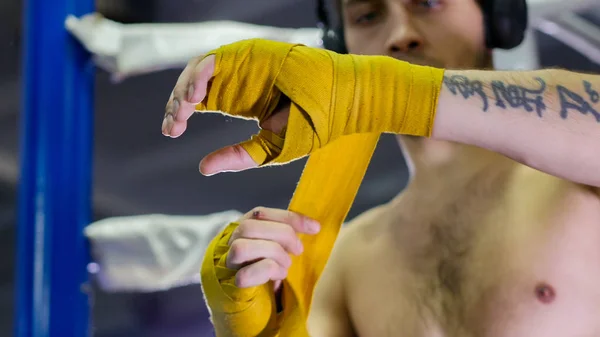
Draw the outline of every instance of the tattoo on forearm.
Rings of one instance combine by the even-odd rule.
[[[490,106],[490,101],[495,100],[495,106],[502,109],[513,108],[521,108],[528,112],[535,112],[540,117],[542,117],[547,108],[544,98],[545,91],[549,90],[547,84],[542,78],[536,77],[534,79],[539,85],[534,88],[527,88],[521,85],[509,84],[503,81],[492,81],[489,86],[492,93],[488,96],[485,91],[487,86],[481,81],[469,79],[468,77],[460,75],[444,76],[443,83],[454,96],[460,95],[465,99],[469,99],[476,96],[480,97],[483,104],[482,111],[487,112]],[[563,119],[567,119],[570,112],[575,111],[585,115],[592,115],[600,124],[600,113],[593,105],[600,103],[600,93],[593,88],[592,84],[588,81],[583,81],[583,87],[586,94],[579,94],[561,85],[555,86],[558,93],[560,104],[560,115]]]
[[[599,93],[592,88],[592,84],[591,83],[587,81],[583,81],[585,90],[588,95],[589,95],[592,102],[594,103],[598,103],[600,99],[600,97]]]
[[[546,82],[542,79],[536,76],[535,80],[539,83],[539,88],[535,89],[529,89],[522,86],[514,85],[511,84],[507,85],[501,81],[492,81],[491,85],[496,99],[496,106],[497,106],[505,110],[507,102],[512,108],[523,108],[526,112],[531,112],[535,110],[538,116],[542,118],[542,113],[546,108],[546,107],[543,101],[543,94],[546,89]]]
[[[590,114],[595,118],[597,122],[600,122],[600,113],[584,98],[580,95],[570,90],[563,86],[559,85],[557,86],[561,107],[560,115],[564,119],[568,118],[569,112],[573,110],[585,115]],[[590,98],[591,102],[596,103],[600,100],[598,92],[593,89],[591,83],[584,81],[583,83],[586,92]]]
[[[509,106],[513,108],[523,108],[530,113],[535,110],[539,117],[546,108],[542,95],[546,89],[546,83],[540,78],[535,78],[539,84],[539,88],[533,89],[529,89],[522,86],[507,84],[501,81],[492,81],[491,86],[496,103],[495,105],[500,108],[505,109]],[[454,75],[449,77],[444,76],[444,83],[450,92],[454,95],[460,94],[463,98],[468,99],[473,96],[477,95],[482,98],[483,104],[482,110],[486,112],[489,107],[488,97],[485,92],[483,82],[476,80],[471,80],[464,76],[458,75]]]
[[[454,95],[460,94],[463,98],[468,99],[472,96],[479,95],[483,101],[483,111],[486,112],[488,108],[488,99],[483,88],[482,82],[477,80],[471,81],[465,76],[458,75],[454,75],[450,77],[444,76],[443,82],[451,93]]]

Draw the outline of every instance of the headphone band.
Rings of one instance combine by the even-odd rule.
[[[325,1],[323,0],[317,0],[317,7],[316,12],[319,25],[320,25],[324,26],[321,28],[328,28],[329,26],[329,19],[328,12],[325,5]]]

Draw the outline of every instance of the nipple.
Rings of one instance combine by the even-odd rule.
[[[535,294],[539,301],[546,304],[550,303],[554,301],[556,295],[553,287],[545,283],[539,283],[535,289]]]

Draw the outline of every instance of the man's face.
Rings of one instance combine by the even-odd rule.
[[[482,68],[490,66],[490,56],[484,45],[484,32],[482,12],[475,0],[340,0],[347,46],[350,53],[368,55],[385,55],[417,64],[456,69],[461,68]]]

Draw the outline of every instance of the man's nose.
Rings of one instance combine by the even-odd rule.
[[[399,57],[403,54],[411,54],[420,50],[423,46],[423,38],[415,26],[407,13],[402,13],[402,15],[397,15],[395,19],[389,22],[391,27],[389,36],[386,42],[386,49],[389,56],[395,57]]]

